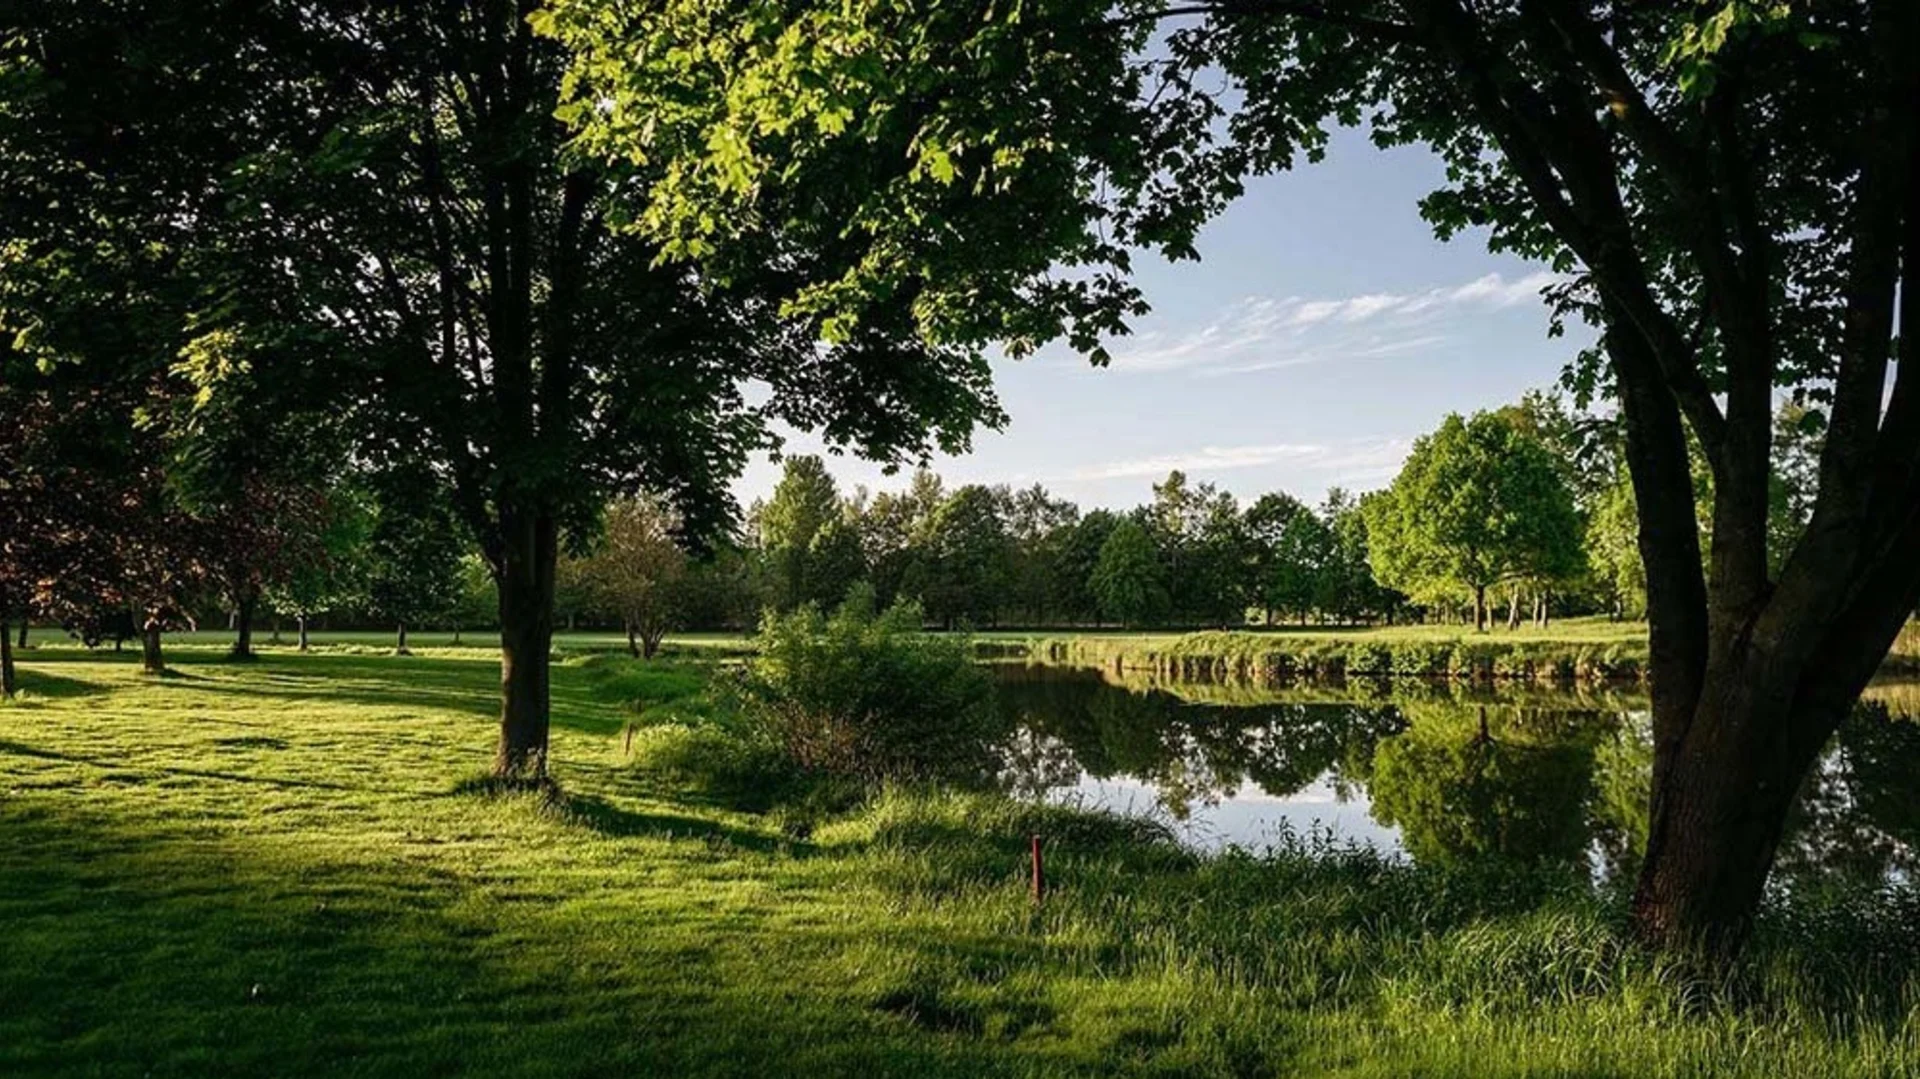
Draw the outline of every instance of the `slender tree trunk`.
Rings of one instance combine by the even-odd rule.
[[[141,635],[142,645],[142,667],[143,673],[154,675],[163,674],[166,670],[162,645],[162,621],[157,617],[149,615],[143,623]]]
[[[306,614],[299,614],[297,618],[298,646],[299,651],[304,653],[310,651],[309,619]]]
[[[625,621],[625,626],[628,649],[631,657],[640,659],[642,654],[638,641],[637,629],[634,622],[630,619]]]
[[[459,623],[456,622],[453,628],[452,640],[452,644],[456,646],[460,645],[462,641],[462,629]]]
[[[27,615],[23,614],[19,626],[16,647],[21,650],[28,649],[30,620]]]
[[[545,777],[550,721],[550,655],[553,626],[554,581],[557,556],[557,524],[551,514],[512,509],[502,515],[498,576],[502,656],[502,704],[500,737],[494,767],[496,777],[528,779]]]
[[[1520,609],[1521,591],[1517,586],[1511,591],[1507,621],[1507,627],[1510,633],[1517,631],[1520,625]]]
[[[1476,632],[1485,632],[1488,626],[1489,616],[1485,586],[1476,586],[1472,614],[1473,621]]]
[[[11,630],[8,624],[8,614],[4,609],[0,609],[0,698],[11,698],[17,693],[17,680],[12,643]]]
[[[276,611],[270,616],[270,644],[282,644],[282,616]]]
[[[234,614],[234,621],[236,633],[235,641],[229,653],[229,658],[233,660],[248,661],[257,658],[252,645],[252,625],[258,596],[251,589],[240,593]]]
[[[398,624],[396,634],[396,654],[404,656],[410,655],[408,644],[408,628],[406,623],[403,621]]]

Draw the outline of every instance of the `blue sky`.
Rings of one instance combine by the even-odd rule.
[[[996,384],[1011,421],[1002,432],[981,431],[969,456],[936,459],[933,467],[951,483],[1040,483],[1084,506],[1129,507],[1150,498],[1150,486],[1175,467],[1248,499],[1276,489],[1316,502],[1332,484],[1367,490],[1389,482],[1413,440],[1449,412],[1495,407],[1553,382],[1568,358],[1591,336],[1577,327],[1561,340],[1546,337],[1548,312],[1536,293],[1549,278],[1543,266],[1487,252],[1477,232],[1441,244],[1418,214],[1416,201],[1443,181],[1441,163],[1423,147],[1380,152],[1358,131],[1338,132],[1326,162],[1259,181],[1200,237],[1198,263],[1139,258],[1137,280],[1155,310],[1112,346],[1114,364],[1097,370],[1064,348],[996,365]],[[895,488],[906,482],[856,458],[828,457],[828,466],[845,487]],[[778,477],[778,465],[757,460],[735,486],[743,504],[768,494]],[[820,443],[804,436],[789,440],[789,452],[817,452]]]

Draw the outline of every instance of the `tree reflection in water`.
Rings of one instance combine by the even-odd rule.
[[[1329,788],[1340,798],[1364,799],[1375,822],[1391,827],[1399,848],[1416,860],[1451,865],[1479,862],[1564,864],[1605,880],[1629,879],[1645,844],[1650,734],[1643,700],[1529,692],[1517,699],[1418,685],[1262,692],[1202,687],[1146,687],[1116,684],[1099,671],[1011,666],[1002,669],[1000,698],[1015,735],[1003,749],[1002,783],[1019,797],[1052,797],[1083,786],[1083,780],[1127,780],[1146,786],[1175,820],[1187,820],[1200,810],[1252,797],[1279,803]],[[1877,687],[1835,739],[1790,821],[1775,874],[1776,886],[1805,889],[1876,880],[1913,880],[1920,863],[1920,694],[1910,686]],[[1253,847],[1255,834],[1227,834],[1226,840]]]

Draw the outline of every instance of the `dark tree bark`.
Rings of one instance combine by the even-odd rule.
[[[155,675],[164,674],[166,670],[162,643],[163,621],[158,616],[149,615],[143,623],[141,629],[142,651],[142,669],[144,674]]]
[[[24,614],[19,625],[16,647],[23,650],[29,647],[29,637],[30,619]]]
[[[628,650],[632,658],[641,658],[641,651],[638,640],[638,631],[633,620],[629,619],[625,621],[625,626]]]
[[[513,779],[535,779],[545,777],[550,725],[550,654],[553,625],[553,604],[558,545],[556,521],[550,513],[507,511],[502,514],[502,539],[498,577],[502,651],[501,730],[493,771],[497,777]]]
[[[258,657],[252,646],[252,626],[258,599],[257,593],[247,589],[240,594],[234,614],[236,639],[229,653],[229,659],[240,661],[249,661]]]
[[[1457,0],[1414,0],[1394,42],[1412,44],[1443,64],[1544,224],[1586,268],[1604,319],[1603,342],[1618,391],[1647,575],[1654,751],[1648,846],[1632,906],[1640,935],[1656,945],[1726,956],[1742,944],[1758,907],[1789,805],[1814,760],[1883,659],[1920,592],[1920,349],[1893,328],[1920,323],[1920,117],[1910,105],[1920,94],[1920,9],[1904,4],[1874,4],[1856,42],[1866,93],[1839,163],[1853,178],[1843,219],[1830,222],[1837,269],[1830,297],[1843,315],[1833,348],[1832,397],[1813,518],[1777,577],[1769,574],[1767,519],[1773,398],[1784,350],[1776,332],[1784,281],[1771,224],[1756,201],[1761,161],[1744,126],[1760,112],[1741,92],[1748,44],[1731,41],[1715,59],[1722,79],[1685,122],[1672,121],[1642,90],[1587,5],[1542,2],[1497,15]],[[1697,438],[1713,473],[1712,542],[1702,572],[1686,428]],[[1662,260],[1682,260],[1703,304],[1677,316],[1661,286]],[[1659,183],[1663,206],[1631,201],[1623,183]],[[1721,381],[1708,382],[1700,342],[1711,331]]]
[[[0,609],[0,698],[11,698],[17,693],[17,677],[12,644],[11,629],[8,623],[8,614],[4,609]]]
[[[1472,618],[1476,633],[1486,631],[1490,618],[1486,596],[1486,586],[1476,586],[1474,601],[1472,608]]]
[[[665,629],[651,629],[641,634],[642,654],[643,658],[650,661],[656,656],[664,638]]]
[[[396,632],[396,646],[395,651],[397,655],[411,655],[408,646],[408,625],[403,621],[398,624]]]

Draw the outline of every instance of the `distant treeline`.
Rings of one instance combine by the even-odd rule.
[[[842,490],[818,456],[790,456],[772,496],[751,506],[741,528],[715,545],[692,546],[665,499],[618,499],[575,527],[557,565],[553,613],[560,628],[625,628],[635,652],[650,653],[668,630],[750,629],[764,611],[836,606],[859,590],[880,606],[916,602],[930,625],[946,628],[1233,628],[1256,624],[1367,624],[1443,620],[1490,629],[1503,616],[1509,626],[1559,615],[1641,616],[1646,598],[1632,496],[1611,418],[1578,414],[1557,397],[1533,392],[1512,406],[1446,421],[1418,441],[1390,487],[1358,496],[1336,487],[1316,506],[1279,491],[1247,501],[1174,470],[1132,510],[1083,509],[1043,487],[952,485],[923,469],[900,491]],[[403,649],[407,628],[490,629],[498,623],[494,577],[448,503],[447,487],[428,475],[376,472],[314,489],[262,495],[239,548],[210,539],[196,601],[200,624],[251,615],[252,624],[396,629]],[[1774,528],[1787,535],[1803,525],[1818,432],[1790,405],[1780,413]],[[135,635],[135,618],[111,590],[101,602],[54,605],[47,612],[90,642]]]

